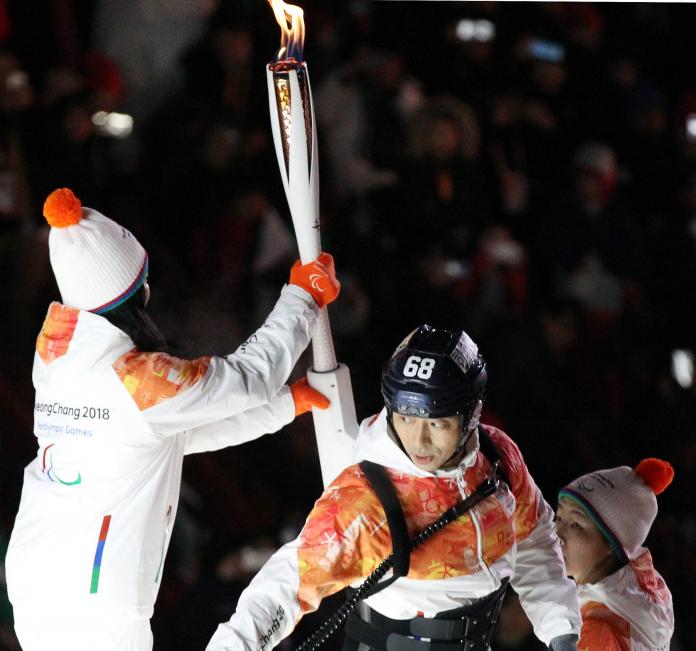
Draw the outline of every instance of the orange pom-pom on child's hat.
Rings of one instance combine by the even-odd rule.
[[[670,463],[656,458],[648,458],[641,461],[636,467],[634,471],[653,492],[656,496],[664,491],[671,483],[674,477],[674,470]]]
[[[80,201],[70,189],[66,188],[61,188],[52,192],[47,198],[44,203],[43,210],[43,215],[50,226],[57,228],[65,228],[79,223],[82,217],[82,205]]]

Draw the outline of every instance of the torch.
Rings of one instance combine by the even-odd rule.
[[[279,0],[269,0],[282,33],[281,46],[274,61],[267,66],[269,106],[273,137],[281,176],[292,219],[301,261],[304,265],[315,260],[321,252],[319,211],[319,176],[316,129],[310,82],[306,63],[302,59],[304,36],[303,9]],[[309,384],[332,401],[328,410],[313,410],[316,439],[324,485],[328,485],[351,461],[352,446],[358,430],[349,369],[336,361],[327,309],[323,307],[312,337],[313,367],[307,374]]]

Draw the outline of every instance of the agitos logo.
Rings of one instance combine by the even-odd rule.
[[[67,480],[58,476],[54,468],[54,462],[53,457],[55,444],[52,443],[44,449],[42,461],[42,472],[48,477],[50,481],[59,483],[66,486],[73,486],[81,484],[81,474],[78,469],[76,478],[71,480]]]
[[[311,284],[312,288],[318,291],[323,293],[324,289],[321,284],[322,279],[323,279],[322,275],[318,274],[311,274],[309,277]]]
[[[274,617],[273,618],[271,626],[267,629],[266,633],[262,635],[259,641],[261,649],[265,649],[267,645],[271,642],[274,633],[281,629],[281,624],[285,618],[285,612],[281,604],[279,605]]]

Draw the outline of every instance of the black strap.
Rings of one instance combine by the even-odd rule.
[[[480,450],[492,465],[498,464],[497,471],[499,478],[503,480],[511,490],[512,486],[510,482],[505,469],[502,463],[499,451],[486,431],[480,424],[478,428],[479,444]]]
[[[401,576],[406,576],[409,570],[411,546],[406,523],[402,508],[393,485],[383,466],[370,461],[365,460],[360,462],[359,466],[377,495],[385,511],[392,541],[393,559],[393,575],[391,582]]]
[[[353,640],[355,644],[347,644],[344,648],[358,649],[361,643],[374,651],[486,651],[493,636],[509,579],[505,577],[497,590],[465,606],[440,613],[433,618],[417,617],[405,620],[398,620],[387,617],[363,604],[359,615],[355,610],[350,615],[346,624],[346,635],[349,640]]]
[[[353,640],[355,644],[348,644],[343,648],[360,648],[362,644],[375,651],[462,651],[466,649],[476,650],[473,642],[464,640],[450,641],[424,641],[404,636],[397,633],[385,633],[375,629],[368,623],[356,617],[350,617],[347,622],[345,630],[347,640]]]
[[[345,602],[339,608],[330,619],[325,622],[308,638],[298,647],[298,651],[313,650],[318,649],[343,623],[359,602],[391,584],[398,576],[387,581],[379,582],[393,566],[395,553],[393,552],[379,564],[377,568],[367,577],[359,587],[351,592]],[[498,486],[497,472],[498,462],[493,464],[493,473],[478,486],[475,491],[466,498],[446,511],[436,520],[408,541],[408,550],[417,548],[444,527],[483,500],[495,493]],[[388,480],[385,472],[384,477]]]

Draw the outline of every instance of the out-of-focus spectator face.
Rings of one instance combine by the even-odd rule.
[[[493,109],[493,121],[496,126],[500,128],[510,127],[520,122],[522,114],[522,101],[520,97],[514,94],[502,93],[495,99]]]
[[[586,49],[591,50],[597,49],[601,44],[604,31],[604,20],[599,10],[589,3],[578,3],[571,7],[571,19],[568,25],[568,34],[570,39],[578,45]]]
[[[46,106],[51,106],[63,99],[80,92],[85,88],[85,77],[73,68],[65,67],[57,67],[49,70],[44,77],[44,88],[41,98],[41,102]]]
[[[369,46],[358,46],[354,52],[352,64],[358,75],[367,80],[382,91],[391,92],[398,90],[404,78],[404,62],[400,55],[391,51],[380,48],[376,48]]]
[[[91,112],[86,102],[71,102],[65,109],[62,115],[61,126],[64,134],[68,140],[74,143],[84,143],[93,135],[95,130],[91,117]]]
[[[238,151],[240,137],[238,132],[226,125],[214,125],[208,131],[204,141],[202,153],[203,158],[208,165],[213,169],[217,171],[222,171],[229,167]]]
[[[92,51],[85,56],[81,66],[92,94],[92,106],[94,110],[113,111],[118,108],[125,94],[125,87],[121,71],[117,64],[111,59],[99,51]]]
[[[575,180],[576,195],[582,204],[594,205],[603,204],[605,200],[605,195],[604,186],[601,175],[591,169],[581,168],[576,171]]]
[[[481,40],[464,44],[462,48],[468,58],[478,63],[482,64],[490,60],[494,52],[494,45],[493,41],[482,42]]]
[[[430,100],[413,125],[412,132],[412,142],[413,152],[416,157],[441,162],[450,161],[458,157],[473,160],[479,157],[481,135],[478,121],[475,113],[469,105],[448,95]]]
[[[0,109],[6,112],[19,112],[29,108],[32,104],[34,99],[34,95],[29,76],[20,66],[15,57],[9,53],[0,53]]]
[[[667,124],[667,114],[663,107],[656,106],[642,112],[637,115],[635,120],[635,124],[638,130],[648,135],[655,137],[662,135],[665,131]]]
[[[494,266],[500,266],[511,267],[524,266],[526,262],[526,253],[523,245],[514,239],[511,232],[508,228],[501,226],[497,226],[487,230],[481,235],[480,244],[480,251],[490,262]]]
[[[555,95],[560,91],[565,83],[567,75],[567,71],[565,65],[561,62],[556,63],[547,61],[541,61],[537,60],[532,63],[531,74],[531,78],[535,86],[545,94],[550,95]]]
[[[576,345],[578,338],[578,326],[577,317],[574,311],[570,308],[554,312],[546,312],[542,317],[542,321],[546,338],[549,348],[558,355],[562,356],[570,350]]]
[[[263,217],[264,212],[269,209],[269,201],[263,193],[253,190],[236,197],[232,202],[231,211],[235,218],[249,222],[259,222]]]
[[[666,99],[659,90],[651,87],[644,87],[634,93],[629,111],[632,126],[638,133],[654,139],[660,137],[665,133],[668,121]]]
[[[618,163],[613,149],[606,145],[599,143],[586,143],[577,150],[574,160],[575,170],[575,184],[576,196],[582,204],[593,210],[600,209],[610,200],[614,193],[618,170]]]
[[[516,58],[527,66],[529,78],[535,89],[545,95],[551,96],[556,95],[561,91],[565,83],[567,75],[567,70],[565,62],[565,47],[560,43],[539,38],[531,34],[524,34],[516,43],[514,50]]]
[[[433,127],[430,138],[431,142],[431,151],[433,158],[439,161],[449,160],[455,157],[461,149],[461,143],[462,135],[461,130],[454,120],[444,117],[440,117],[434,121]]]
[[[610,78],[617,87],[625,91],[632,89],[638,81],[639,77],[637,66],[634,61],[628,58],[621,58],[613,63],[609,69],[609,74]]]
[[[221,61],[227,66],[243,65],[248,64],[252,56],[253,50],[253,38],[251,32],[227,27],[222,27],[216,33],[214,39],[214,44],[215,50]]]
[[[398,89],[403,79],[403,62],[400,56],[389,56],[375,71],[375,78],[381,88],[388,91],[394,91]]]

